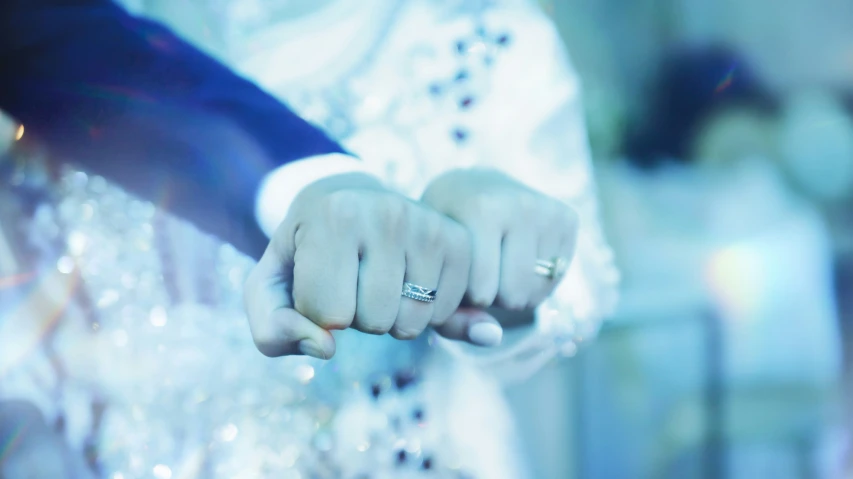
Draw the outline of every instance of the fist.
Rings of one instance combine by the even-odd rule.
[[[512,310],[520,310],[535,307],[551,294],[562,274],[554,269],[564,269],[573,256],[579,220],[574,211],[564,203],[533,190],[497,171],[480,169],[451,171],[435,179],[424,192],[422,202],[466,227],[471,235],[473,246],[472,261],[466,295],[467,300],[471,305],[482,308],[494,306]],[[549,274],[548,263],[554,265]]]
[[[389,334],[399,339],[413,339],[429,325],[442,325],[460,305],[466,290],[470,267],[471,239],[464,227],[432,209],[386,190],[372,176],[349,174],[321,180],[309,186],[298,195],[259,263],[249,276],[245,289],[246,306],[255,343],[261,352],[271,357],[299,353],[327,359],[335,353],[335,343],[328,330],[351,328],[370,334]],[[402,296],[405,287],[409,296]]]

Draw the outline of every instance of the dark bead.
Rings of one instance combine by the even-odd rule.
[[[422,409],[418,408],[420,409],[415,409],[413,412],[413,418],[418,421],[422,421],[424,417],[424,413]]]
[[[468,71],[463,69],[458,72],[454,78],[455,82],[461,82],[466,80],[470,77]]]
[[[468,135],[467,131],[464,130],[460,128],[455,128],[452,133],[455,140],[460,143],[465,141],[467,139]]]
[[[414,373],[410,371],[400,371],[395,374],[394,379],[395,385],[398,390],[402,390],[413,384],[417,379]]]
[[[421,467],[425,470],[429,470],[432,469],[433,465],[433,460],[429,457],[427,457],[423,459]]]
[[[457,53],[462,54],[466,53],[467,49],[467,44],[463,41],[459,40],[461,41],[457,41],[456,46]]]
[[[510,40],[510,36],[507,34],[502,34],[496,38],[496,42],[498,45],[505,46],[509,44]]]
[[[460,108],[466,109],[471,106],[474,100],[472,97],[465,97],[460,100],[459,104]]]
[[[405,450],[401,450],[397,452],[397,456],[396,459],[398,464],[402,464],[406,462],[407,460],[407,454]]]
[[[381,385],[376,383],[371,386],[371,393],[374,398],[378,398],[380,395],[382,391]]]

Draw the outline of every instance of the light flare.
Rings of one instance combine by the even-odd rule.
[[[719,94],[727,89],[733,84],[736,67],[735,65],[732,65],[727,72],[723,77],[718,83],[714,90],[714,94]]]

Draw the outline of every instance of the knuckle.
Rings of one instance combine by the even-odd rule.
[[[468,302],[472,305],[479,308],[484,308],[492,306],[495,302],[496,297],[496,293],[483,288],[472,288],[466,293]]]
[[[327,312],[321,312],[315,315],[307,316],[310,319],[317,325],[326,330],[340,330],[348,328],[352,322],[353,318],[351,314],[337,311],[329,311]]]
[[[528,298],[524,295],[519,293],[501,292],[498,296],[497,300],[499,305],[506,310],[515,311],[520,311],[526,309],[528,304]]]
[[[422,248],[432,251],[443,249],[448,239],[448,234],[447,225],[450,222],[437,213],[424,214],[419,220],[418,234],[416,240],[418,245]]]
[[[456,247],[453,251],[458,251],[458,254],[462,254],[466,258],[470,259],[472,246],[472,241],[471,234],[465,227],[458,223],[452,221],[448,221],[446,231],[447,240]]]
[[[359,331],[366,334],[375,335],[383,335],[389,332],[389,328],[382,324],[360,324],[357,329]]]
[[[358,311],[354,323],[354,328],[363,333],[375,335],[383,335],[387,333],[393,324],[396,311],[390,312],[378,312]]]
[[[472,267],[472,255],[470,243],[455,243],[454,241],[444,259],[445,267],[447,271],[466,279],[470,278]]]
[[[390,335],[396,339],[401,340],[412,340],[416,338],[420,335],[421,331],[416,329],[410,328],[403,328],[395,326],[390,330]]]
[[[518,193],[514,199],[513,204],[516,213],[520,219],[524,219],[534,217],[541,214],[543,210],[548,211],[550,206],[541,200],[544,198],[538,193],[531,191],[522,191]]]
[[[496,217],[505,211],[506,203],[504,195],[498,192],[492,191],[480,191],[468,202],[463,210],[463,216],[468,219],[478,219],[483,218]]]
[[[294,306],[297,311],[318,326],[327,330],[335,330],[346,329],[352,322],[354,313],[345,307],[339,307],[320,305],[301,300],[294,300]]]
[[[378,200],[375,206],[375,217],[381,226],[382,230],[387,236],[398,237],[400,233],[405,230],[407,219],[407,211],[408,205],[403,201],[389,195]]]
[[[317,280],[315,276],[306,275],[304,271],[313,267],[310,263],[297,261],[294,271],[295,279],[292,290],[293,306],[295,310],[318,326],[328,330],[348,328],[352,321],[356,311],[354,293],[348,295],[346,286],[342,289],[343,293],[330,299],[325,293],[329,288],[328,284]]]
[[[449,309],[445,310],[443,309],[439,311],[438,307],[430,320],[429,325],[432,327],[439,327],[446,323],[450,316],[451,312]]]
[[[322,215],[329,224],[349,226],[357,220],[360,214],[358,193],[352,191],[342,190],[328,194],[321,200],[320,209]]]

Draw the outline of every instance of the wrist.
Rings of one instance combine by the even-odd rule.
[[[308,185],[297,195],[296,199],[306,197],[311,199],[337,191],[351,189],[380,190],[386,189],[381,181],[376,177],[366,173],[358,172],[335,174],[318,180]]]
[[[327,154],[288,163],[269,173],[261,184],[256,197],[255,216],[259,228],[269,239],[286,216],[291,205],[302,192],[315,184],[330,186],[348,181],[353,184],[370,184],[364,177],[370,177],[364,164],[353,156],[342,154]],[[339,176],[345,177],[327,184],[325,180]]]

